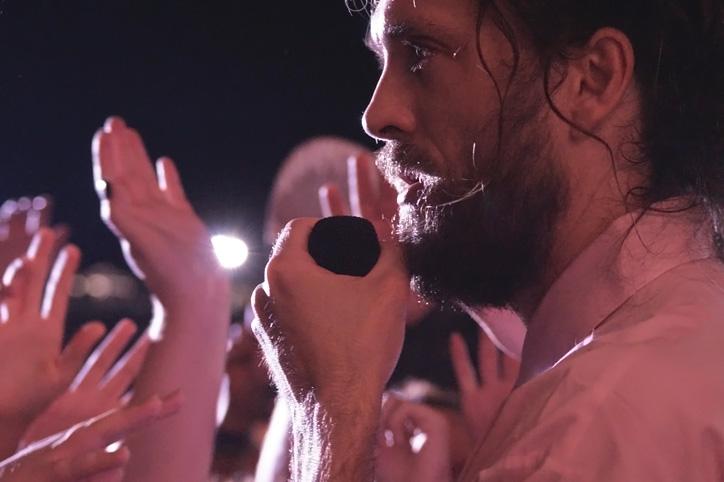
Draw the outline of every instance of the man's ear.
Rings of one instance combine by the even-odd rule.
[[[566,93],[568,108],[566,114],[577,126],[590,133],[597,133],[604,122],[620,105],[633,80],[635,59],[633,47],[628,37],[619,30],[607,27],[599,30],[594,34],[585,46],[577,50],[567,62],[567,72],[563,82]]]

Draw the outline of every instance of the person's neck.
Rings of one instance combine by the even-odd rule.
[[[510,304],[518,313],[526,325],[533,320],[535,312],[550,288],[576,257],[597,238],[618,218],[627,212],[639,208],[631,204],[626,204],[619,200],[599,196],[595,193],[582,202],[572,202],[565,214],[561,216],[556,228],[546,268],[540,277],[539,281],[534,283],[528,288],[520,292]]]

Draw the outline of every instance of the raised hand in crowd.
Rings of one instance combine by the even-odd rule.
[[[350,215],[364,218],[374,223],[386,236],[394,230],[394,220],[397,213],[396,192],[380,175],[374,165],[374,159],[371,153],[363,151],[349,158],[347,164],[349,200],[344,199],[338,186],[333,183],[326,184],[319,189],[319,197],[321,209],[324,216],[341,216]],[[430,306],[412,292],[407,307],[407,320],[408,326],[414,324],[430,311]]]
[[[62,394],[42,413],[34,420],[26,432],[21,443],[23,447],[97,415],[124,406],[125,396],[141,368],[150,344],[148,337],[144,334],[122,358],[118,359],[124,348],[136,332],[136,325],[131,320],[121,320],[87,360],[69,388]]]
[[[11,263],[3,278],[0,309],[2,320],[0,324],[0,425],[3,429],[0,435],[0,458],[4,458],[15,452],[21,437],[33,420],[44,410],[70,385],[96,342],[103,336],[104,330],[99,324],[86,325],[62,348],[65,317],[74,274],[79,263],[80,251],[74,246],[64,247],[53,265],[52,252],[58,236],[51,229],[41,229],[35,236],[26,256]]]
[[[459,389],[461,410],[474,441],[485,435],[503,403],[512,390],[518,375],[519,365],[518,361],[500,352],[489,338],[481,331],[479,338],[477,358],[474,362],[466,344],[461,335],[453,334],[450,340],[450,353]]]
[[[0,272],[3,272],[12,261],[24,255],[33,237],[41,227],[49,227],[52,219],[53,207],[52,200],[47,196],[38,196],[34,198],[24,197],[17,199],[9,199],[0,206]],[[57,236],[56,245],[57,250],[66,243],[68,235],[68,228],[62,224],[53,228]]]
[[[320,188],[319,194],[322,213],[326,216],[332,216],[349,215],[362,217],[385,226],[388,230],[392,230],[392,223],[397,211],[396,194],[393,188],[382,179],[375,169],[372,154],[368,152],[362,152],[349,158],[347,164],[349,200],[344,199],[338,186],[333,183],[326,184]]]
[[[93,170],[96,189],[100,198],[102,218],[118,238],[129,266],[144,280],[154,297],[154,317],[151,328],[152,346],[134,387],[135,397],[142,398],[180,388],[186,400],[179,420],[162,422],[128,441],[135,455],[128,468],[128,480],[161,482],[198,481],[207,477],[210,467],[217,399],[224,366],[226,339],[230,314],[230,283],[214,256],[208,231],[187,200],[176,168],[170,158],[159,158],[154,168],[138,133],[119,118],[109,118],[93,139]]]
[[[124,478],[125,470],[131,455],[127,447],[121,445],[116,451],[109,451],[107,447],[122,440],[129,435],[173,414],[179,409],[180,403],[179,396],[175,394],[162,399],[154,397],[139,405],[115,409],[82,422],[35,443],[0,463],[0,482],[120,482]]]
[[[431,407],[422,404],[409,402],[390,396],[384,401],[381,418],[381,426],[378,438],[376,473],[375,481],[380,482],[442,482],[452,480],[450,456],[450,429],[446,417]]]

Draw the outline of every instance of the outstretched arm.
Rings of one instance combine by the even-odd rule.
[[[187,200],[174,164],[168,157],[158,160],[155,172],[139,135],[119,118],[110,118],[96,135],[93,142],[94,177],[101,204],[101,214],[107,225],[118,237],[129,265],[145,282],[154,297],[154,316],[150,333],[155,339],[135,386],[135,397],[143,399],[154,393],[162,393],[179,388],[184,396],[184,404],[179,417],[172,421],[164,421],[128,440],[129,449],[135,454],[127,469],[127,479],[136,482],[196,482],[208,476],[211,459],[216,403],[223,371],[229,314],[229,282],[213,255],[209,234]]]

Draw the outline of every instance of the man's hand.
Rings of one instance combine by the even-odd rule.
[[[450,460],[450,430],[445,416],[424,405],[408,402],[391,397],[384,402],[377,454],[376,482],[442,482],[452,480]]]
[[[107,120],[103,128],[97,132],[93,140],[93,170],[96,189],[101,201],[101,217],[119,238],[127,262],[136,275],[145,280],[148,287],[166,309],[185,309],[199,298],[228,295],[228,279],[214,256],[208,231],[187,200],[178,173],[172,160],[164,157],[157,161],[155,173],[139,133],[127,126],[121,118],[113,117]]]
[[[4,427],[1,452],[6,455],[16,447],[20,437],[31,421],[51,403],[71,383],[93,346],[103,334],[103,328],[94,323],[79,331],[61,352],[65,316],[73,278],[79,262],[80,252],[75,246],[69,246],[63,249],[51,270],[53,248],[57,235],[50,230],[44,228],[35,237],[26,257],[12,263],[6,272],[3,281],[0,310],[2,318],[0,326],[0,425]]]
[[[409,284],[396,244],[389,239],[381,241],[382,251],[378,263],[366,277],[339,276],[318,266],[307,252],[307,238],[316,220],[307,218],[291,221],[282,232],[266,269],[265,283],[254,290],[253,301],[256,317],[252,325],[280,390],[297,402],[312,394],[323,402],[341,402],[356,390],[379,397],[396,363],[403,340],[405,303]]]
[[[477,361],[477,372],[481,375],[479,379],[466,344],[462,336],[456,333],[451,336],[450,343],[450,353],[460,393],[460,398],[463,415],[474,439],[478,439],[486,434],[503,403],[512,390],[518,374],[519,362],[512,358],[499,352],[490,339],[481,331],[479,338]],[[502,357],[502,363],[499,367],[499,357]]]
[[[75,424],[101,413],[124,406],[123,398],[138,374],[148,351],[149,339],[144,335],[136,343],[120,360],[116,361],[125,346],[133,336],[136,330],[135,324],[129,320],[122,320],[94,351],[75,378],[70,388],[61,395],[38,417],[34,420],[23,438],[22,446],[27,446],[30,442],[42,439]]]
[[[308,237],[316,219],[298,219],[287,225],[280,236],[266,270],[265,283],[253,293],[253,305],[257,317],[252,324],[277,387],[288,402],[293,414],[295,452],[293,477],[313,480],[325,472],[324,480],[364,480],[372,475],[371,459],[382,393],[399,356],[404,336],[405,309],[409,293],[409,279],[403,267],[398,247],[390,238],[382,238],[380,260],[366,277],[338,276],[318,266],[307,252]],[[326,453],[312,453],[316,449]]]
[[[88,420],[31,445],[7,460],[0,462],[0,482],[78,482],[83,481],[106,482],[123,480],[124,469],[129,460],[130,454],[127,448],[123,447],[114,452],[109,452],[105,447],[123,439],[128,435],[176,412],[181,404],[176,393],[164,399],[154,397],[141,405],[114,410]]]

